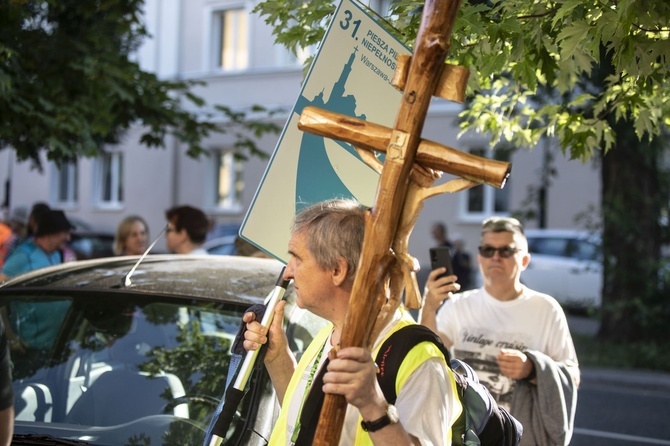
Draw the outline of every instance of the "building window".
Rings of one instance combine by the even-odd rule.
[[[59,167],[55,164],[52,164],[51,173],[50,201],[60,207],[68,207],[76,205],[78,201],[78,166],[76,161],[72,162],[64,163]]]
[[[509,194],[510,188],[510,179],[508,179],[504,188],[500,189],[487,185],[479,185],[472,188],[468,189],[464,195],[464,214],[468,219],[479,220],[492,215],[505,215],[509,214],[510,204]],[[511,156],[512,150],[508,149],[496,149],[493,153],[495,159],[501,161],[509,161]],[[486,157],[486,149],[474,149],[469,152],[480,157]]]
[[[123,202],[124,198],[123,181],[123,153],[114,153],[104,152],[95,160],[95,196],[97,204],[104,207],[119,207]]]
[[[243,171],[243,163],[235,157],[235,153],[231,151],[219,151],[213,152],[214,162],[214,207],[220,210],[230,212],[239,212],[242,208],[242,196],[244,188]]]
[[[238,9],[231,9],[219,10],[214,13],[213,19],[214,43],[214,66],[223,70],[242,70],[247,68],[249,59],[248,50],[248,14],[243,8]]]

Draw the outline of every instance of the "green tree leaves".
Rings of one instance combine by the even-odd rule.
[[[150,147],[162,147],[167,136],[171,134],[188,147],[187,154],[196,157],[204,152],[201,141],[213,132],[224,132],[233,128],[214,123],[233,121],[244,130],[249,121],[224,107],[211,110],[203,110],[204,101],[190,90],[197,83],[162,80],[152,73],[143,71],[132,58],[132,53],[147,35],[141,19],[143,0],[101,0],[94,2],[82,2],[75,0],[34,0],[0,2],[0,124],[0,149],[13,147],[19,160],[31,160],[40,167],[40,152],[46,151],[47,159],[59,162],[70,160],[78,156],[96,156],[104,144],[115,144],[129,127],[139,125],[143,128],[141,142]],[[279,133],[280,128],[259,116],[250,133],[257,135],[267,132]],[[261,153],[248,136],[239,146],[255,155]]]
[[[470,0],[462,4],[452,37],[451,60],[471,69],[468,92],[476,105],[463,111],[464,130],[491,131],[492,143],[504,140],[532,148],[540,135],[556,135],[570,157],[586,160],[599,150],[610,150],[614,132],[608,123],[593,125],[610,117],[632,120],[639,138],[657,136],[670,118],[670,41],[670,4],[661,0],[603,0],[592,2],[577,0],[540,1],[520,0],[492,1]],[[264,0],[254,8],[272,25],[277,41],[294,50],[314,44],[322,35],[333,6],[330,1]],[[397,0],[386,18],[398,37],[411,47],[417,31],[423,2]],[[541,104],[526,102],[520,117],[519,104],[531,95],[543,95],[545,91],[557,91],[550,99],[563,113],[576,116],[556,118],[546,113]],[[606,53],[613,69],[611,77],[596,85],[589,77]]]

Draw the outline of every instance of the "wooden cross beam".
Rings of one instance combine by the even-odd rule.
[[[416,278],[419,268],[418,261],[408,254],[408,241],[423,206],[423,200],[440,193],[456,192],[481,184],[487,184],[499,188],[503,187],[510,173],[510,164],[469,154],[432,141],[422,139],[419,144],[415,159],[415,165],[410,175],[407,194],[401,216],[401,222],[396,232],[392,248],[393,253],[401,263],[400,272],[405,293],[405,306],[410,309],[419,309],[421,305],[421,297]],[[298,123],[299,129],[310,133],[343,141],[353,144],[363,160],[380,174],[383,170],[381,162],[371,154],[372,151],[385,152],[389,145],[392,129],[359,119],[310,106],[304,109]],[[401,290],[397,290],[385,307],[384,315],[390,316],[399,303]],[[432,183],[445,172],[455,175],[459,178],[435,187],[431,187]],[[375,328],[381,330],[385,324],[384,318],[375,323]],[[376,339],[377,330],[372,330],[371,338]]]
[[[346,141],[354,145],[363,159],[381,174],[374,204],[367,215],[363,246],[339,347],[360,346],[370,347],[380,329],[384,326],[397,306],[403,289],[415,307],[420,307],[415,261],[407,253],[407,241],[426,197],[439,193],[457,191],[482,183],[502,187],[510,172],[509,164],[473,156],[420,138],[431,98],[435,95],[463,100],[464,92],[463,70],[444,64],[450,45],[449,38],[462,0],[426,0],[413,56],[405,56],[399,60],[393,84],[404,92],[393,129],[313,108],[306,108],[301,115],[299,129]],[[346,400],[340,395],[326,394],[313,444],[320,446],[338,444],[346,410]],[[444,171],[460,177],[438,187],[429,187]],[[386,152],[383,166],[370,154],[370,150]]]
[[[310,133],[343,141],[351,144],[358,149],[387,153],[393,130],[386,127],[356,118],[311,106],[304,108],[298,123],[299,129]],[[471,180],[478,184],[484,183],[499,188],[503,187],[509,175],[510,167],[509,163],[490,159],[470,154],[429,140],[420,139],[414,162],[420,166],[442,172],[447,172],[457,176]],[[370,160],[363,159],[370,165]]]

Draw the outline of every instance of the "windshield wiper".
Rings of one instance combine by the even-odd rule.
[[[45,446],[52,445],[56,446],[65,445],[89,445],[94,444],[84,441],[64,439],[44,434],[14,434],[12,440],[12,445],[19,445],[24,446],[28,445]]]

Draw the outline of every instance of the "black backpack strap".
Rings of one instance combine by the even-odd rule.
[[[376,357],[376,363],[381,371],[376,376],[388,403],[394,404],[397,398],[395,391],[395,384],[397,373],[404,358],[412,348],[421,342],[426,341],[434,342],[441,349],[448,363],[449,353],[439,337],[428,328],[417,324],[413,324],[404,327],[391,334],[383,343]],[[300,419],[301,428],[295,446],[308,446],[312,444],[321,410],[325,396],[322,390],[323,382],[323,377],[327,369],[328,359],[315,377],[302,409]]]
[[[422,342],[428,341],[437,346],[444,355],[447,365],[453,372],[459,399],[464,406],[459,418],[451,425],[453,445],[464,444],[466,429],[466,413],[469,409],[466,405],[465,393],[470,385],[467,376],[477,377],[475,373],[468,365],[464,370],[458,368],[466,364],[456,360],[452,361],[448,350],[436,333],[424,326],[416,324],[412,324],[399,329],[388,337],[381,346],[376,357],[376,362],[380,370],[377,376],[378,382],[388,402],[394,404],[397,398],[395,387],[396,378],[401,364],[405,357],[413,347]],[[491,409],[490,417],[481,432],[477,433],[481,445],[518,445],[523,431],[521,424],[504,409],[497,404],[495,400],[482,384],[475,378],[474,382],[486,392],[481,398],[488,398]]]
[[[323,385],[323,378],[327,370],[329,359],[327,357],[319,372],[315,377],[308,394],[305,400],[301,411],[300,420],[301,428],[295,443],[296,446],[310,446],[312,445],[325,396],[322,389]]]
[[[449,365],[450,355],[448,350],[438,335],[428,328],[422,325],[416,324],[412,324],[401,328],[393,333],[384,341],[377,354],[375,361],[378,366],[380,371],[377,375],[378,382],[387,400],[390,404],[394,404],[397,398],[395,387],[396,378],[401,364],[406,356],[412,348],[422,342],[428,341],[436,345],[444,355],[447,365]]]

